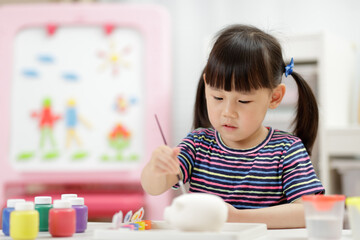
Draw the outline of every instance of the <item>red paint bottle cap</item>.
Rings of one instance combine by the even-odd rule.
[[[34,198],[34,200],[35,204],[51,204],[52,200],[52,197],[48,196],[38,196]]]
[[[71,204],[70,201],[66,200],[54,200],[53,207],[54,208],[71,208]]]

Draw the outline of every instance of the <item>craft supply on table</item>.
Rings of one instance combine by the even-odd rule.
[[[131,221],[132,215],[132,210],[128,211],[124,218],[124,223],[129,223]]]
[[[10,236],[15,240],[29,240],[36,239],[39,231],[39,212],[35,210],[33,202],[19,202],[15,204],[15,210],[11,212],[10,217]]]
[[[144,214],[144,210],[142,206],[138,211],[135,212],[131,218],[131,220],[129,221],[134,222],[138,222],[142,220]]]
[[[145,230],[150,230],[152,227],[152,221],[150,220],[143,220],[141,221],[145,223]]]
[[[23,199],[8,199],[7,202],[7,206],[3,209],[2,214],[2,230],[5,236],[9,236],[10,234],[10,216],[11,212],[15,210],[15,204],[18,202],[25,202],[25,200]]]
[[[76,228],[76,216],[75,209],[72,208],[70,202],[67,200],[54,200],[53,207],[50,211],[49,214],[49,230],[50,234],[54,237],[68,237],[72,236],[75,232]]]
[[[87,227],[88,217],[88,208],[85,204],[84,202],[84,198],[80,197],[76,197],[78,198],[70,198],[69,200],[71,204],[73,209],[75,209],[76,215],[76,233],[81,233],[85,231]]]
[[[359,225],[360,227],[360,197],[347,197],[346,200],[346,204],[348,211],[350,228],[351,230],[353,239],[359,240],[360,238],[360,230]]]
[[[145,211],[143,207],[142,207],[138,210],[133,214],[132,215],[132,210],[128,211],[124,218],[124,221],[122,222],[123,215],[122,211],[120,211],[114,214],[112,220],[111,229],[115,230],[118,229],[122,228],[130,230],[147,230],[151,229],[151,221],[147,220],[142,220],[145,213]]]
[[[111,240],[116,239],[137,240],[141,239],[152,240],[182,240],[186,239],[207,240],[225,240],[244,239],[248,240],[257,239],[266,236],[267,232],[266,224],[256,223],[225,223],[220,232],[214,232],[182,231],[174,229],[170,225],[163,221],[152,221],[152,229],[148,231],[132,231],[128,229],[121,228],[117,229],[94,229],[93,239]]]
[[[120,227],[122,223],[123,218],[123,214],[121,210],[120,211],[114,214],[112,218],[112,229],[116,229],[120,228]]]
[[[155,113],[155,118],[160,132],[163,139],[164,144],[167,145],[167,142],[164,134],[162,130],[162,128],[158,119],[157,115]],[[177,174],[177,177],[180,188],[182,192],[182,194],[186,194],[186,190],[181,178],[180,174]]]
[[[308,234],[309,239],[341,239],[342,230],[343,226],[343,219],[345,207],[345,195],[307,195],[302,197],[303,205],[304,203],[305,215],[306,227]]]
[[[141,221],[137,222],[134,223],[137,224],[138,224],[138,230],[142,230],[140,231],[145,230],[145,222]]]
[[[39,231],[48,231],[49,213],[49,212],[52,207],[52,197],[48,196],[36,196],[34,199],[35,207],[35,211],[36,209],[39,213]]]

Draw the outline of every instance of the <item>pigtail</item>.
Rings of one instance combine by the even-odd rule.
[[[292,123],[295,127],[294,130],[294,134],[300,138],[304,144],[310,156],[317,134],[319,118],[318,107],[316,99],[310,87],[304,79],[296,72],[292,72],[291,75],[295,80],[297,84],[298,92],[299,97],[298,98],[297,110],[296,117]]]
[[[193,127],[194,129],[202,127],[203,128],[207,128],[211,127],[211,124],[208,117],[207,107],[205,93],[205,85],[203,77],[203,73],[202,73],[198,84],[194,108],[194,112]]]

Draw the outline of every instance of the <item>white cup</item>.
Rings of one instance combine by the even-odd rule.
[[[308,236],[309,240],[341,239],[342,232],[343,226],[343,220],[345,205],[345,195],[308,195],[302,197],[303,202],[305,210],[306,230],[307,228]]]

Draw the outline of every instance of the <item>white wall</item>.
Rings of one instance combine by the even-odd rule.
[[[224,26],[235,23],[251,24],[276,35],[284,37],[291,35],[306,33],[316,33],[324,31],[340,36],[354,43],[354,47],[360,46],[360,1],[356,0],[136,0],[120,1],[113,0],[103,2],[154,3],[162,5],[169,10],[172,19],[173,77],[174,96],[173,101],[173,131],[172,144],[176,144],[187,134],[191,127],[196,86],[202,69],[206,60],[205,51],[205,45],[214,34]],[[340,93],[339,97],[348,97],[349,93]],[[357,48],[358,56],[360,51]],[[360,58],[358,57],[357,65]]]

